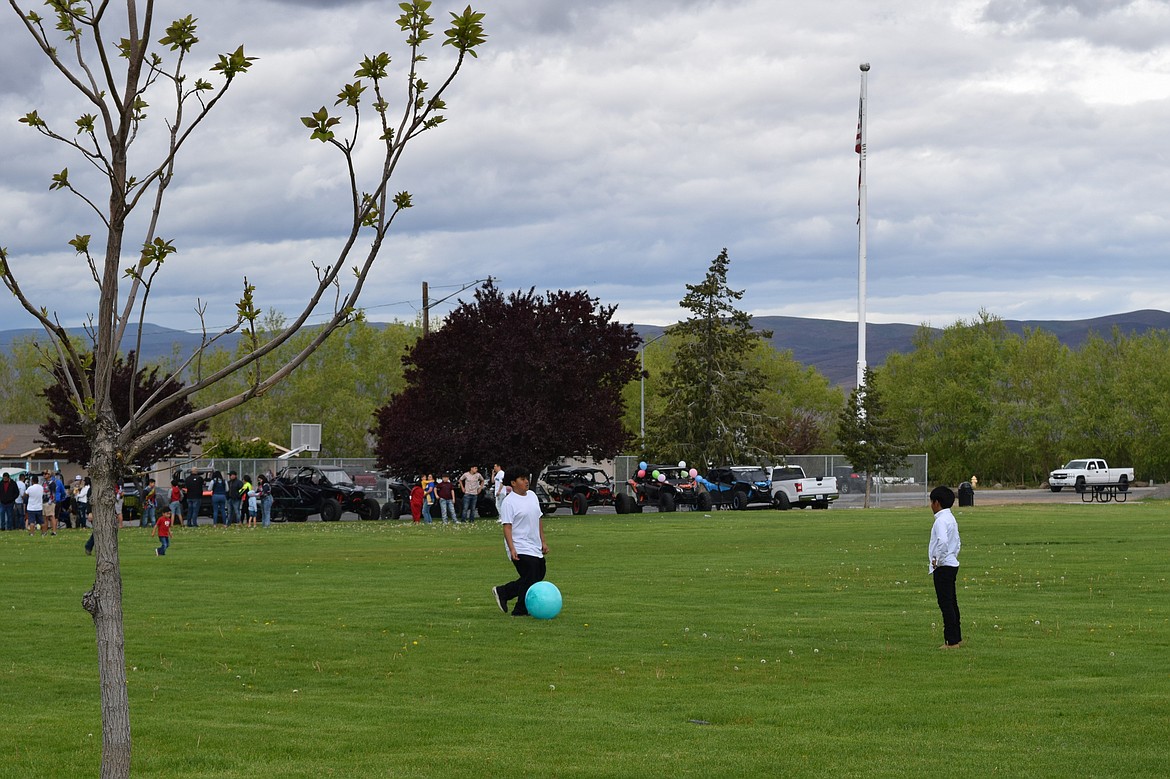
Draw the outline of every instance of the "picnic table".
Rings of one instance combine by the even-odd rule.
[[[1112,501],[1123,502],[1127,500],[1129,485],[1128,481],[1115,483],[1079,486],[1077,490],[1080,494],[1082,502],[1088,503],[1093,502],[1107,503]]]

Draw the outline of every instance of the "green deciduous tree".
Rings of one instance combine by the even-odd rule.
[[[661,391],[662,377],[677,355],[669,333],[664,333],[643,343],[639,351],[639,374],[622,391],[624,412],[623,427],[629,435],[631,446],[638,452],[645,452],[646,446],[643,437],[646,420],[654,421],[661,414],[664,402]]]
[[[1068,419],[1066,383],[1070,357],[1069,352],[1053,334],[1040,331],[1028,331],[1023,335],[1006,337],[998,344],[999,364],[994,373],[987,419],[979,434],[968,473],[951,473],[952,483],[960,482],[970,474],[985,472],[990,466],[996,479],[1018,484],[1035,483],[1044,478],[1064,448],[1068,432]]]
[[[1012,336],[1000,319],[982,311],[978,319],[969,323],[960,321],[938,333],[923,326],[915,337],[914,350],[910,355],[891,355],[882,369],[875,372],[875,387],[882,396],[892,418],[897,420],[906,442],[929,453],[932,480],[955,483],[980,470],[986,463],[984,432],[992,416],[994,400],[1001,391],[1004,342]]]
[[[210,432],[213,439],[258,437],[266,441],[288,444],[292,423],[322,424],[322,457],[371,457],[373,447],[369,430],[375,409],[405,388],[402,358],[420,335],[418,327],[397,323],[378,325],[356,320],[327,341],[282,383],[260,398],[212,419]],[[208,405],[243,389],[247,377],[238,376],[200,394],[195,400]],[[309,328],[267,358],[274,366],[296,354],[314,335]],[[286,324],[279,314],[269,312],[262,327],[265,333],[279,332]],[[206,357],[207,366],[226,364],[239,356],[221,350]]]
[[[46,419],[46,413],[41,393],[52,381],[52,366],[46,367],[46,360],[31,337],[14,340],[10,355],[0,350],[0,422],[22,424],[40,423]]]
[[[1109,337],[1092,334],[1074,356],[1067,372],[1069,384],[1066,388],[1070,409],[1064,458],[1098,456],[1105,458],[1113,465],[1133,465],[1137,479],[1170,479],[1170,417],[1165,400],[1170,384],[1170,334],[1162,330],[1127,336],[1115,330]]]
[[[309,138],[339,153],[349,187],[350,216],[334,262],[317,267],[318,283],[305,293],[306,306],[278,333],[264,341],[257,330],[262,292],[242,277],[235,323],[222,332],[241,332],[248,349],[213,373],[200,370],[199,357],[223,333],[205,332],[203,346],[176,367],[189,379],[180,389],[136,400],[129,421],[118,420],[113,376],[124,337],[137,348],[152,287],[164,264],[174,263],[180,247],[160,232],[161,214],[181,156],[190,149],[195,131],[254,63],[242,46],[219,55],[201,76],[189,71],[198,40],[196,21],[189,15],[156,30],[154,0],[94,4],[51,0],[49,20],[9,0],[33,41],[84,107],[63,125],[55,118],[31,110],[19,120],[81,161],[91,176],[73,178],[67,166],[51,176],[50,189],[74,194],[91,213],[97,234],[78,232],[68,241],[94,285],[97,302],[89,320],[92,344],[79,351],[50,307],[28,298],[19,278],[36,272],[0,247],[0,277],[19,305],[45,329],[92,447],[90,470],[95,527],[96,577],[82,603],[94,620],[98,650],[103,728],[102,777],[125,777],[130,771],[131,743],[114,486],[127,464],[161,440],[269,392],[301,364],[338,329],[358,317],[358,297],[396,217],[412,204],[408,192],[395,193],[388,187],[408,144],[443,121],[448,90],[466,60],[485,41],[481,15],[469,8],[452,16],[442,41],[454,54],[434,89],[422,78],[434,25],[429,0],[403,1],[397,24],[406,37],[406,62],[395,72],[385,52],[362,59],[351,83],[343,85],[332,110],[323,107],[302,118]],[[250,377],[246,388],[215,403],[165,421],[168,410],[238,371]],[[302,349],[284,364],[264,366],[262,360],[294,337],[310,317],[325,312],[325,319]],[[372,133],[359,134],[359,116],[371,116]],[[390,106],[391,94],[405,98],[400,111]]]
[[[1116,331],[1108,337],[1093,333],[1078,349],[1067,348],[1051,333],[1039,330],[1010,333],[999,319],[983,312],[977,321],[956,323],[937,334],[925,328],[917,335],[913,352],[891,356],[874,377],[891,411],[915,447],[928,452],[933,481],[957,483],[976,473],[981,479],[1022,484],[1040,484],[1054,466],[1077,457],[1099,456],[1119,465],[1133,465],[1143,478],[1170,478],[1169,416],[1162,401],[1170,380],[1170,335],[1162,331],[1126,335]]]
[[[754,433],[758,438],[758,447],[768,453],[773,463],[786,456],[830,451],[835,442],[837,417],[845,401],[845,394],[840,388],[832,386],[826,377],[814,368],[801,365],[788,350],[778,351],[766,342],[760,342],[753,351],[753,358],[764,378],[764,387],[760,394],[761,414],[759,427]]]
[[[648,425],[647,446],[651,458],[681,459],[693,463],[724,463],[759,459],[766,455],[756,434],[763,407],[759,396],[765,385],[765,375],[753,358],[756,348],[771,335],[753,330],[749,315],[734,306],[744,293],[729,288],[727,278],[730,261],[726,248],[710,264],[703,282],[686,285],[687,293],[679,304],[692,314],[670,330],[677,343],[674,361],[662,376],[662,408]]]
[[[260,438],[246,439],[231,435],[214,436],[204,445],[203,452],[205,456],[210,457],[228,459],[265,459],[272,458],[276,451],[270,443]]]

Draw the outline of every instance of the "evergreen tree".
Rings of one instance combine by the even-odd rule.
[[[906,464],[907,449],[903,442],[896,420],[887,413],[881,394],[874,385],[872,369],[866,368],[863,385],[853,390],[845,407],[839,415],[837,441],[842,453],[847,457],[856,472],[866,472],[866,492],[864,506],[869,507],[870,489],[874,475],[892,473]]]
[[[744,293],[730,288],[727,282],[729,259],[726,247],[712,262],[702,283],[688,286],[680,305],[692,313],[690,317],[670,329],[673,339],[679,343],[678,357],[663,375],[664,406],[655,416],[652,436],[648,434],[648,453],[655,459],[672,460],[681,459],[701,467],[708,463],[724,464],[759,459],[766,454],[756,435],[763,404],[759,395],[766,385],[765,375],[751,358],[754,350],[772,334],[753,331],[750,316],[734,307]]]

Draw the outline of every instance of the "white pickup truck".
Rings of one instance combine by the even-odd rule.
[[[1134,476],[1133,468],[1110,468],[1103,459],[1076,459],[1049,473],[1049,485],[1052,492],[1059,492],[1065,487],[1072,487],[1078,492],[1084,492],[1087,487],[1110,485],[1117,486],[1122,492],[1126,491]]]
[[[774,466],[771,470],[773,504],[780,510],[787,510],[795,506],[805,508],[810,506],[820,509],[827,509],[831,502],[839,498],[836,476],[807,477],[801,466]]]

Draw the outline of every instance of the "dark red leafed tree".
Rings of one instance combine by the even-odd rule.
[[[88,466],[91,460],[94,430],[86,427],[69,386],[78,386],[78,377],[75,372],[69,382],[58,363],[54,370],[55,381],[49,384],[41,393],[48,403],[49,420],[39,427],[40,442],[52,446],[77,463]],[[124,426],[130,423],[135,412],[144,402],[168,397],[183,389],[184,385],[171,377],[160,377],[159,367],[143,367],[134,372],[135,360],[133,351],[127,359],[118,354],[112,365],[110,397],[117,422]],[[159,461],[188,451],[191,445],[200,440],[207,427],[207,422],[197,422],[176,430],[134,453],[133,460],[121,464],[128,470],[142,470]],[[167,406],[163,412],[153,417],[142,429],[150,429],[172,422],[196,410],[188,400],[184,398]],[[92,383],[93,361],[87,363],[87,381]]]
[[[459,304],[440,329],[420,340],[404,357],[406,389],[375,413],[376,452],[380,467],[401,475],[461,469],[471,464],[520,463],[536,470],[562,456],[613,457],[628,440],[622,426],[622,387],[638,376],[637,349],[640,339],[631,326],[611,321],[615,308],[602,306],[585,292],[513,293],[506,296],[490,283],[476,291],[474,302]]]

